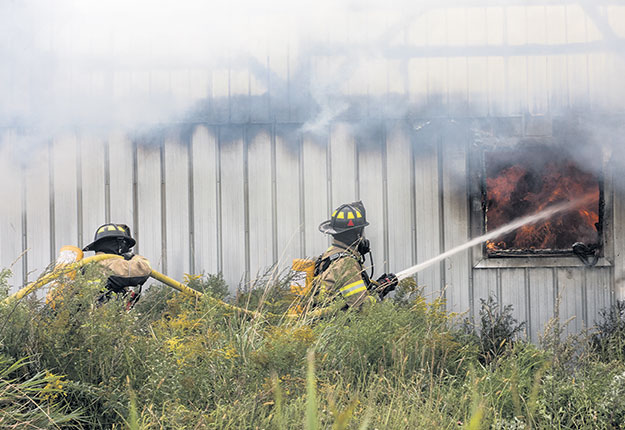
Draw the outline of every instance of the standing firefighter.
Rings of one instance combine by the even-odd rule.
[[[396,276],[392,274],[384,274],[375,281],[371,280],[363,265],[365,255],[370,252],[368,240],[364,238],[364,229],[368,224],[364,206],[361,201],[342,205],[333,212],[331,219],[324,222],[318,227],[321,232],[333,236],[332,246],[315,262],[315,278],[317,294],[323,297],[341,297],[347,307],[360,308],[366,303],[375,302],[394,290],[398,283]]]
[[[151,273],[151,267],[149,261],[144,257],[134,254],[131,250],[136,243],[130,233],[128,225],[108,223],[99,227],[95,234],[94,241],[85,247],[82,251],[95,251],[97,255],[102,253],[120,255],[124,259],[114,258],[103,260],[98,263],[110,273],[106,283],[106,291],[98,300],[99,304],[109,300],[112,294],[121,295],[127,297],[127,308],[131,308],[137,301],[141,292],[142,285],[146,282]]]

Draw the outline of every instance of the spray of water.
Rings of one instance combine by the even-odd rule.
[[[553,205],[537,213],[517,219],[497,229],[478,237],[472,239],[465,243],[455,247],[428,260],[406,269],[396,274],[397,278],[401,280],[413,275],[445,259],[481,243],[497,238],[526,225],[532,224],[551,217],[559,213],[569,211],[577,207],[581,206],[595,198],[591,194],[569,202]]]

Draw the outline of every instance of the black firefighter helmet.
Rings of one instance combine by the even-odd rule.
[[[361,201],[348,204],[344,204],[338,207],[332,214],[330,219],[320,224],[319,229],[322,233],[333,235],[356,229],[361,229],[370,224],[366,221],[366,212],[364,206]]]
[[[100,226],[96,231],[93,242],[84,247],[82,251],[96,251],[99,245],[111,238],[115,238],[124,242],[128,248],[132,248],[136,243],[135,239],[132,238],[129,227],[124,224],[119,224],[110,223]]]

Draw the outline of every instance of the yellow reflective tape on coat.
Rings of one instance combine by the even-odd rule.
[[[365,287],[364,281],[361,280],[347,285],[339,290],[341,294],[343,294],[344,297],[348,297],[352,295],[366,290],[366,285]]]

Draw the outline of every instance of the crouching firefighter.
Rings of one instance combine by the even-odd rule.
[[[126,301],[126,308],[131,309],[140,297],[142,286],[151,275],[151,267],[149,261],[144,257],[133,253],[132,249],[137,242],[132,237],[128,225],[109,223],[101,226],[97,229],[93,242],[84,247],[83,251],[94,251],[98,254],[111,254],[120,255],[124,259],[116,258],[107,259],[97,262],[109,273],[103,293],[98,299],[99,304],[105,303],[114,295],[124,297]]]
[[[361,201],[339,206],[332,214],[331,218],[320,225],[319,230],[323,233],[332,235],[333,239],[332,244],[315,262],[313,287],[317,295],[343,300],[346,307],[360,309],[364,304],[376,302],[381,299],[396,288],[398,281],[395,275],[391,273],[382,275],[375,281],[371,279],[374,273],[373,262],[369,245],[369,240],[364,237],[364,228],[369,224],[366,219],[366,211]],[[371,265],[371,275],[367,273],[364,265],[366,253],[370,255]]]

